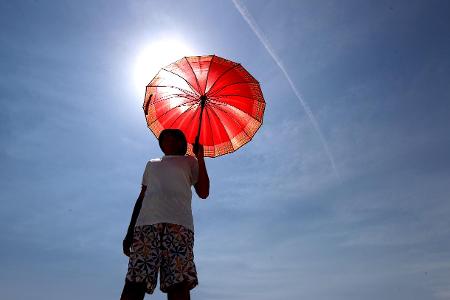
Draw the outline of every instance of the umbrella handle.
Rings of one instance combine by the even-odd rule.
[[[199,125],[197,134],[194,145],[193,146],[193,150],[194,154],[197,154],[199,147],[199,142],[200,134],[202,123],[202,118],[203,112],[206,102],[207,98],[206,95],[202,95],[200,98],[201,102],[200,101],[201,108],[199,120]]]
[[[199,136],[198,134],[195,140],[195,142],[193,146],[193,150],[194,154],[197,154],[199,149]]]

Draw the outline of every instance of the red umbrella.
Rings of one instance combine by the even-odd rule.
[[[147,86],[143,108],[148,126],[157,138],[162,130],[168,128],[177,128],[183,131],[188,142],[188,153],[192,155],[193,146],[196,142],[204,145],[204,156],[215,157],[233,152],[251,140],[262,123],[265,103],[258,81],[239,64],[214,55],[200,56],[185,57],[161,69]]]

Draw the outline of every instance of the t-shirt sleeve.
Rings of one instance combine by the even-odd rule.
[[[197,158],[193,157],[192,156],[191,165],[191,184],[193,185],[197,183],[198,179],[199,167]]]
[[[148,179],[150,164],[150,162],[147,162],[142,178],[142,185],[148,186]]]

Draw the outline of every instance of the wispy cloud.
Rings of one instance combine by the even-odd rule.
[[[269,41],[263,33],[250,13],[245,6],[238,0],[232,0],[236,8],[258,38],[280,69],[288,82],[294,93],[300,102],[319,137],[322,143],[324,149],[329,159],[335,175],[339,177],[339,174],[336,165],[334,157],[324,136],[318,122],[315,117],[312,111],[307,103],[303,98],[294,83],[286,69],[280,57],[276,53]]]

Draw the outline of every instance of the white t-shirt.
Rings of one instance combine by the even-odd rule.
[[[141,209],[138,218],[136,222],[136,226],[143,225],[149,225],[157,223],[172,223],[182,225],[194,231],[194,227],[191,204],[192,196],[191,186],[197,182],[198,178],[198,162],[196,158],[192,156],[170,155],[165,155],[161,158],[151,159],[147,164],[142,179],[142,184],[147,186]]]

